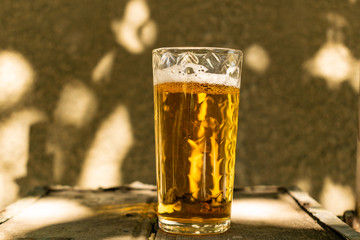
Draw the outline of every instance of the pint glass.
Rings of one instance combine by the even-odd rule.
[[[167,232],[189,234],[208,234],[225,232],[230,226],[230,215],[233,192],[234,172],[238,118],[238,110],[241,75],[242,52],[238,50],[221,48],[160,48],[153,51],[154,106],[158,205],[157,211],[160,228]]]

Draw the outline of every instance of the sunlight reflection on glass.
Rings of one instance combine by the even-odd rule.
[[[83,165],[82,170],[78,184],[81,187],[95,188],[100,186],[105,187],[115,186],[122,184],[121,173],[121,169],[122,163],[126,155],[133,143],[133,135],[131,125],[127,108],[120,104],[101,125],[96,134],[93,142],[88,152]]]
[[[29,91],[32,86],[34,79],[34,73],[33,69],[27,60],[19,53],[12,51],[2,51],[0,54],[0,110],[11,106],[16,103]]]
[[[145,46],[149,46],[155,43],[157,32],[157,27],[155,22],[150,19],[150,11],[146,1],[144,0],[130,0],[127,4],[125,10],[124,17],[120,20],[112,20],[111,27],[115,35],[117,42],[128,50],[130,53],[137,54],[141,53],[145,50]]]
[[[6,192],[6,194],[0,194],[0,207],[5,205],[16,199],[18,192],[18,188],[16,184],[14,184],[16,179],[26,176],[27,172],[27,165],[29,148],[29,130],[31,125],[37,122],[44,121],[46,117],[43,113],[36,109],[27,109],[12,114],[9,118],[0,123],[0,193]]]
[[[320,195],[320,199],[319,200],[323,207],[327,209],[336,215],[343,215],[344,212],[350,209],[355,209],[355,195],[351,187],[349,186],[334,183],[330,177],[326,177],[323,185],[323,189]]]
[[[65,85],[62,91],[56,108],[54,112],[54,118],[56,122],[65,125],[71,125],[80,128],[87,124],[90,120],[91,121],[97,109],[97,100],[94,93],[83,83],[79,81],[74,81]]]
[[[264,73],[267,69],[270,63],[270,59],[268,55],[268,54],[264,48],[257,44],[253,44],[245,50],[245,54],[246,58],[244,60],[245,65],[255,72],[260,74]]]
[[[113,66],[115,55],[115,51],[110,51],[103,56],[95,67],[92,73],[92,81],[95,83],[105,82],[110,80],[111,73]]]

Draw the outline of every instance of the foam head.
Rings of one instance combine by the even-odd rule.
[[[232,74],[239,70],[239,68],[234,66],[227,69],[226,74],[221,74],[209,73],[207,68],[201,65],[196,64],[192,63],[189,63],[185,65],[174,65],[170,67],[163,69],[158,69],[154,70],[154,85],[165,83],[176,82],[190,82],[211,84],[222,85],[240,88],[241,79],[232,77]]]

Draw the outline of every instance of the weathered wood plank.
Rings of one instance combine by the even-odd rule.
[[[44,187],[38,187],[33,190],[28,196],[22,199],[21,199],[14,203],[10,205],[6,208],[0,212],[0,224],[1,224],[9,220],[16,215],[22,210],[30,206],[42,197],[46,195],[48,191],[48,188]]]
[[[332,229],[342,236],[346,239],[351,240],[360,240],[360,234],[354,230],[338,218],[328,211],[321,207],[321,205],[306,193],[301,191],[297,189],[289,190],[289,193],[300,206],[310,214],[313,218],[317,220],[324,225]]]
[[[37,240],[44,239],[123,239],[148,239],[151,233],[154,224],[156,220],[155,207],[154,203],[156,192],[151,190],[122,188],[107,190],[80,190],[65,188],[50,189],[48,194],[20,211],[8,221],[0,224],[0,240],[27,239]]]
[[[284,240],[310,239],[323,240],[327,240],[344,239],[328,229],[324,228],[320,225],[310,216],[304,211],[300,207],[291,197],[287,192],[280,188],[274,187],[262,187],[258,188],[248,188],[235,191],[232,209],[232,224],[230,230],[226,233],[215,235],[207,235],[207,239],[215,240],[219,239],[240,239],[245,240],[249,239]],[[169,234],[159,230],[155,240],[163,240],[167,239],[176,240],[184,240],[199,239],[203,237],[195,236],[186,236]]]
[[[0,224],[0,240],[17,240],[42,240],[46,239],[57,240],[65,240],[104,239],[108,240],[141,239],[159,240],[172,239],[203,239],[204,236],[190,236],[169,234],[157,229],[155,209],[156,197],[156,188],[152,186],[132,186],[107,189],[89,190],[62,187],[50,188],[42,195],[25,204],[20,204],[22,200],[15,204],[1,215],[3,220]],[[223,234],[205,236],[208,239],[263,239],[270,240],[289,239],[294,240],[299,239],[334,240],[344,239],[355,240],[360,235],[354,231],[349,234],[337,235],[335,231],[343,231],[345,227],[338,222],[330,222],[330,226],[334,231],[326,226],[328,219],[333,220],[334,215],[326,215],[327,219],[318,218],[318,214],[321,207],[318,203],[309,197],[305,198],[298,192],[288,191],[281,187],[254,187],[235,190],[232,211],[232,228],[227,232]],[[340,228],[332,227],[331,225],[341,226]],[[320,216],[324,216],[322,211]]]

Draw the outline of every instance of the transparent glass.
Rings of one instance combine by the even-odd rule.
[[[159,227],[166,232],[188,234],[208,234],[225,232],[230,226],[230,215],[233,192],[235,157],[237,133],[239,100],[241,76],[242,52],[238,50],[221,48],[162,48],[153,50],[154,106],[156,153]]]

